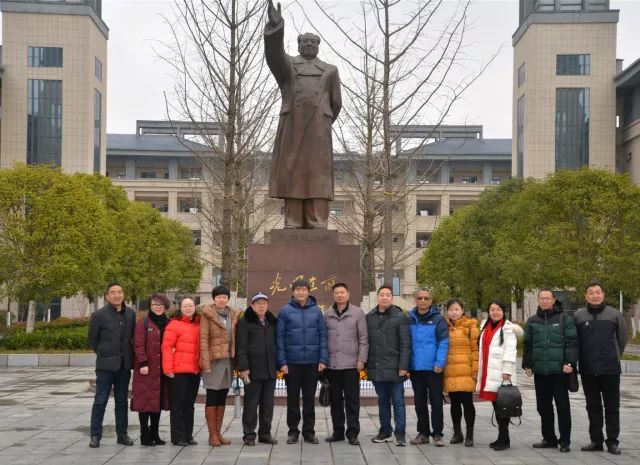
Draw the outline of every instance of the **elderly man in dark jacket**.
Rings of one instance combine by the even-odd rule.
[[[314,401],[318,378],[318,373],[324,370],[328,361],[326,327],[322,312],[316,304],[315,298],[310,295],[309,283],[304,280],[297,280],[292,284],[293,296],[289,303],[281,309],[278,316],[277,339],[278,365],[285,376],[287,388],[287,424],[289,429],[287,443],[292,444],[297,443],[300,432],[298,428],[301,419],[299,397],[302,390],[303,404],[303,418],[302,433],[304,441],[315,445],[319,442],[315,435],[315,418]]]
[[[542,288],[538,293],[538,308],[536,313],[526,321],[523,345],[523,359],[522,366],[528,376],[534,375],[537,409],[541,419],[542,441],[533,445],[534,448],[555,448],[559,446],[561,452],[570,452],[571,418],[567,379],[567,375],[576,369],[578,356],[576,327],[572,318],[564,313],[552,290]],[[557,409],[558,419],[559,439],[555,435],[553,401]]]
[[[359,372],[363,370],[368,357],[368,334],[365,316],[362,310],[349,302],[349,291],[346,283],[338,283],[333,286],[334,305],[325,312],[328,340],[329,364],[325,372],[331,386],[331,415],[334,433],[326,438],[327,442],[343,441],[345,437],[345,409],[347,426],[346,437],[351,445],[359,445],[358,435],[360,430],[359,417],[360,397]]]
[[[605,304],[605,295],[602,285],[597,281],[591,281],[585,289],[586,308],[579,309],[574,316],[578,334],[579,348],[579,367],[589,421],[589,433],[591,441],[587,446],[582,447],[582,451],[602,451],[605,440],[602,430],[603,422],[606,423],[606,444],[609,453],[616,455],[621,453],[618,444],[618,439],[620,428],[619,414],[620,400],[620,379],[621,369],[620,360],[627,342],[627,333],[625,321],[621,312]],[[603,404],[605,414],[603,418],[602,410]]]
[[[114,393],[117,443],[129,446],[134,443],[128,435],[128,413],[127,409],[128,399],[128,388],[133,366],[133,339],[135,327],[135,312],[124,303],[124,292],[122,286],[116,283],[111,283],[106,288],[105,297],[107,304],[91,315],[88,336],[88,344],[97,353],[96,364],[96,389],[91,418],[90,447],[95,448],[99,447],[102,434],[102,426],[105,410],[112,387]]]
[[[397,446],[406,446],[406,417],[404,397],[404,383],[409,367],[411,355],[411,338],[407,319],[400,308],[392,304],[393,296],[391,286],[383,285],[377,291],[377,305],[366,316],[369,341],[369,353],[367,365],[368,378],[373,382],[378,398],[378,404],[380,424],[379,433],[371,440],[376,443],[390,441],[394,432]],[[391,426],[391,408],[392,404],[395,423],[395,432]]]
[[[274,403],[274,395],[277,377],[276,360],[276,329],[277,319],[268,309],[268,295],[258,291],[251,299],[251,303],[238,323],[236,335],[236,367],[244,382],[244,406],[242,418],[244,444],[248,446],[254,446],[256,437],[256,426],[258,422],[258,406],[259,408],[259,418],[258,439],[259,443],[277,444],[277,440],[272,437],[271,431]]]

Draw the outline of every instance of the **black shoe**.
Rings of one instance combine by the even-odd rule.
[[[403,447],[407,445],[405,433],[399,433],[395,435],[395,442],[396,446]]]
[[[360,444],[360,443],[357,437],[352,437],[348,439],[348,443],[351,445],[355,446],[359,446]]]
[[[603,445],[601,442],[600,444],[592,442],[587,445],[582,447],[581,446],[581,451],[591,452],[598,451],[602,451],[604,450]]]
[[[621,454],[621,450],[620,450],[618,445],[612,444],[611,445],[607,445],[607,451],[611,454],[615,455],[619,455]]]
[[[151,439],[151,436],[148,430],[142,430],[140,436],[140,444],[143,446],[154,446],[155,442]]]
[[[381,432],[379,432],[376,436],[371,439],[372,442],[377,443],[382,443],[387,442],[392,440],[392,436],[391,435],[387,435]]]
[[[450,441],[450,444],[455,444],[462,443],[464,440],[463,434],[462,434],[461,430],[456,430],[453,435]]]
[[[270,444],[274,445],[279,443],[278,442],[272,435],[268,436],[259,437],[258,440],[259,443]]]
[[[331,443],[333,442],[337,442],[344,441],[346,436],[337,434],[334,432],[332,435],[328,436],[325,438],[325,442]]]
[[[305,443],[314,444],[318,444],[319,442],[316,436],[315,435],[311,435],[309,436],[304,436],[303,439]]]
[[[243,444],[246,446],[255,446],[255,439],[251,438],[243,438]]]
[[[183,447],[189,446],[189,443],[187,441],[181,440],[179,441],[174,441],[173,444],[174,445],[178,446]]]
[[[187,441],[188,445],[198,445],[198,442],[196,441],[192,438]]]
[[[90,440],[89,447],[92,448],[99,448],[100,446],[100,439],[97,437],[99,436],[92,436]]]
[[[464,443],[465,447],[473,447],[474,445],[474,438],[473,429],[467,428],[465,439]]]
[[[563,453],[567,453],[570,452],[570,446],[568,445],[560,445],[559,447],[559,451]]]
[[[129,434],[126,434],[118,436],[117,441],[117,443],[123,445],[128,446],[132,446],[134,443],[128,435]]]
[[[489,444],[489,447],[493,449],[495,447],[499,444],[499,442],[501,441],[497,440],[492,442]]]
[[[542,439],[542,441],[538,443],[535,443],[531,446],[538,449],[542,448],[557,448],[558,446],[557,442],[555,442],[547,441],[546,439]]]
[[[298,436],[294,434],[289,434],[286,443],[289,444],[294,444],[298,443]]]
[[[493,448],[494,451],[502,451],[510,448],[510,441],[499,441]]]

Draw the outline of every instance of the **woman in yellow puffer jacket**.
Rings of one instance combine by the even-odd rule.
[[[450,444],[462,443],[463,439],[466,447],[473,447],[473,436],[475,417],[475,408],[473,402],[473,394],[475,390],[478,368],[479,350],[478,343],[479,331],[476,320],[465,315],[463,303],[458,299],[451,299],[446,303],[447,313],[446,320],[449,326],[449,350],[444,372],[444,392],[448,393],[451,401],[451,414],[454,432]],[[463,406],[466,426],[466,437],[462,436],[461,422]]]

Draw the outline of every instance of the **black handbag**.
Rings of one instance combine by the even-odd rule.
[[[498,389],[495,410],[495,414],[496,418],[501,419],[521,418],[522,414],[522,397],[518,387],[514,385],[509,380],[508,384],[502,384]]]
[[[322,376],[320,380],[321,385],[319,395],[319,403],[321,407],[326,407],[330,406],[331,402],[331,387],[329,381],[326,376]]]
[[[567,388],[569,392],[577,392],[579,389],[579,385],[577,373],[577,367],[574,366],[571,373],[565,374],[566,378]],[[564,311],[560,316],[560,323],[562,336],[563,348],[563,354],[565,349],[564,326]]]

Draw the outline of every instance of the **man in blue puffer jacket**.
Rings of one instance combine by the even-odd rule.
[[[297,443],[300,432],[299,425],[301,417],[299,401],[300,391],[302,390],[303,403],[302,416],[303,420],[302,433],[304,441],[313,444],[318,443],[315,433],[315,420],[314,401],[318,378],[318,373],[324,370],[328,361],[327,335],[324,317],[313,296],[310,296],[310,286],[306,280],[296,280],[292,285],[293,296],[287,305],[281,308],[278,316],[277,335],[277,363],[285,377],[287,388],[287,406],[288,444]]]
[[[416,307],[409,312],[409,320],[412,345],[410,367],[410,375],[414,393],[418,435],[409,442],[416,445],[429,443],[429,437],[433,435],[434,445],[438,447],[445,446],[442,438],[443,430],[443,370],[447,359],[449,344],[449,333],[448,326],[437,307],[432,307],[432,297],[430,291],[423,289],[418,289],[415,294]],[[431,431],[429,424],[428,399],[431,405]]]

